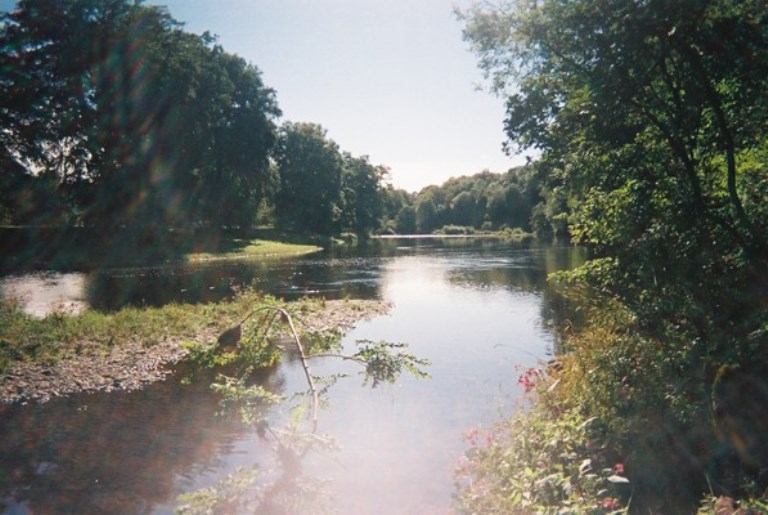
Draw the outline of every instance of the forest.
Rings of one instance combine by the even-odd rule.
[[[164,8],[119,0],[19,2],[15,11],[4,15],[0,32],[0,103],[0,163],[0,218],[5,225],[44,226],[85,226],[104,236],[117,228],[151,234],[170,228],[202,228],[244,230],[264,221],[286,227],[322,234],[346,231],[364,234],[377,228],[380,209],[380,187],[387,168],[341,151],[321,126],[311,123],[279,123],[280,113],[275,91],[263,84],[259,68],[222,49],[211,34],[189,34]]]
[[[277,92],[263,83],[258,67],[221,48],[212,34],[192,35],[163,8],[119,0],[63,1],[59,2],[20,1],[16,10],[5,15],[0,33],[0,126],[0,223],[7,226],[85,226],[99,238],[113,233],[117,227],[126,238],[139,234],[146,241],[171,229],[247,232],[251,227],[269,225],[300,233],[327,235],[350,233],[363,237],[376,232],[429,233],[446,225],[483,229],[511,227],[550,231],[551,200],[541,175],[525,167],[502,175],[483,173],[411,194],[387,185],[388,168],[341,150],[319,123],[281,121]]]

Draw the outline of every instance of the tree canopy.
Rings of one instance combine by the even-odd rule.
[[[224,52],[207,33],[200,36],[185,32],[164,8],[123,0],[64,0],[57,2],[22,0],[14,11],[3,16],[0,34],[0,158],[4,174],[16,177],[4,192],[5,197],[24,196],[18,182],[45,182],[69,219],[94,225],[195,223],[225,225],[248,223],[268,181],[268,158],[275,140],[275,118],[280,114],[273,90],[263,85],[259,70],[238,57]],[[42,205],[21,209],[24,198],[8,199],[12,221],[18,223],[44,223],[53,212]]]
[[[738,270],[753,277],[764,277],[768,262],[768,189],[768,172],[764,165],[766,146],[768,39],[768,14],[762,2],[729,0],[651,1],[519,1],[496,7],[477,7],[463,13],[465,36],[475,50],[494,90],[508,99],[505,126],[509,147],[534,147],[543,154],[539,164],[552,188],[561,191],[567,206],[573,208],[569,228],[577,241],[592,246],[599,256],[612,257],[618,273],[612,276],[637,279],[643,284],[679,283],[681,268],[697,275],[701,269]],[[656,261],[663,255],[668,267],[642,267],[639,263]],[[689,283],[688,293],[697,297],[712,296]],[[624,288],[628,300],[638,291]]]
[[[465,37],[476,53],[494,91],[507,99],[505,125],[508,149],[536,148],[541,156],[534,168],[542,175],[546,201],[534,207],[532,219],[566,223],[575,242],[590,247],[593,258],[580,269],[558,277],[591,295],[581,305],[590,320],[577,320],[566,356],[581,360],[592,353],[595,361],[581,361],[585,389],[575,396],[578,411],[605,423],[609,451],[645,457],[633,473],[633,507],[642,511],[644,500],[699,493],[707,488],[731,494],[753,480],[764,500],[765,477],[722,458],[735,451],[747,467],[765,467],[768,451],[764,443],[765,417],[752,404],[765,406],[768,336],[768,312],[764,298],[768,287],[768,124],[768,13],[762,0],[513,0],[496,7],[487,3],[460,13],[465,23]],[[659,428],[648,435],[646,424],[656,416]]]
[[[21,0],[14,11],[2,16],[0,39],[0,223],[27,225],[88,225],[101,234],[111,234],[115,227],[131,227],[139,233],[156,234],[159,228],[249,229],[257,220],[275,222],[298,231],[328,234],[347,230],[363,236],[378,229],[383,210],[382,182],[389,170],[341,151],[318,124],[286,122],[278,129],[279,110],[274,90],[264,85],[257,67],[221,48],[211,34],[192,35],[163,8],[127,0]]]

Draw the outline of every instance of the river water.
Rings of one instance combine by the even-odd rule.
[[[394,239],[376,241],[363,249],[335,251],[286,261],[225,263],[195,268],[146,268],[83,273],[41,273],[0,279],[0,295],[19,297],[27,309],[38,313],[52,306],[109,310],[128,304],[156,305],[172,301],[203,302],[227,297],[245,282],[279,296],[320,295],[330,298],[378,298],[395,304],[390,314],[361,323],[343,339],[348,350],[362,339],[408,343],[411,353],[430,360],[429,379],[401,378],[396,384],[364,389],[353,365],[326,358],[312,364],[314,375],[352,374],[330,388],[330,404],[320,412],[318,431],[338,443],[338,451],[309,453],[302,464],[305,474],[323,480],[329,506],[337,513],[362,514],[446,513],[450,510],[454,470],[466,448],[462,435],[476,426],[486,427],[524,403],[517,381],[523,369],[549,359],[556,339],[545,322],[556,315],[557,304],[546,288],[546,274],[580,265],[585,257],[577,248],[475,239]],[[242,466],[266,467],[275,463],[274,442],[260,437],[257,430],[240,422],[216,417],[218,399],[209,391],[210,375],[200,374],[189,386],[180,384],[177,376],[139,392],[78,395],[37,406],[0,406],[0,508],[6,513],[172,513],[179,494],[208,486]],[[288,359],[263,375],[263,383],[270,390],[288,395],[305,389],[302,367],[295,359]],[[277,410],[275,420],[285,416]]]

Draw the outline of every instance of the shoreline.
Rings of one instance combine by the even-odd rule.
[[[174,373],[174,366],[183,360],[189,352],[182,344],[191,341],[208,345],[214,345],[221,332],[217,327],[207,327],[197,332],[192,339],[179,336],[165,336],[159,341],[142,341],[138,339],[123,342],[104,354],[81,356],[64,359],[52,365],[30,362],[17,363],[0,378],[0,404],[12,404],[43,403],[54,398],[83,393],[138,390],[155,382],[164,380]],[[302,316],[305,329],[314,330],[338,329],[345,333],[362,321],[387,314],[392,306],[387,302],[368,300],[330,300]]]

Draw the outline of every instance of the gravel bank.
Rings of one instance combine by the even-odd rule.
[[[187,352],[180,344],[189,338],[167,338],[158,342],[131,341],[122,343],[114,348],[107,354],[100,356],[83,356],[62,361],[50,366],[34,363],[19,363],[0,379],[0,402],[9,403],[46,402],[52,398],[82,392],[125,390],[134,390],[164,379],[173,372],[173,366],[184,358]],[[325,301],[324,307],[316,312],[302,315],[302,321],[308,328],[317,330],[337,327],[345,331],[351,329],[357,322],[387,313],[391,307],[389,304],[377,301],[349,300]],[[204,343],[214,343],[218,337],[218,331],[208,330],[198,334],[194,340]]]

